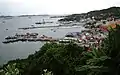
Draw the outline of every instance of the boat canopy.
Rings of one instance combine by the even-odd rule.
[[[69,32],[64,36],[67,37],[80,37],[81,36],[81,32]]]

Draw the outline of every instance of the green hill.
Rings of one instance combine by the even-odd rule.
[[[78,14],[74,14],[67,16],[66,17],[66,18],[58,20],[61,21],[72,21],[77,20],[75,21],[80,21],[80,19],[90,18],[95,17],[97,19],[106,19],[110,17],[119,18],[120,12],[120,7],[110,7],[110,8],[99,10],[91,11],[87,13]]]

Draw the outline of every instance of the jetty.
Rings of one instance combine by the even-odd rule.
[[[46,35],[41,35],[37,33],[31,33],[19,34],[17,33],[13,36],[7,36],[5,39],[5,41],[1,42],[5,44],[17,42],[21,41],[22,42],[33,42],[42,41],[46,42],[47,41],[51,42],[58,41],[58,39],[53,39],[52,37],[44,36]]]
[[[38,27],[33,26],[35,27],[30,27],[18,28],[19,29],[24,29],[22,30],[31,29],[42,28],[50,28],[57,27],[61,27],[59,26],[36,26]]]
[[[28,30],[26,29],[30,29],[43,28],[52,28],[57,27],[55,28],[60,27],[71,27],[78,26],[78,27],[85,24],[86,23],[76,23],[72,24],[61,24],[53,26],[35,26],[29,27],[17,28],[19,29]]]
[[[45,22],[44,18],[43,21],[44,22],[37,22],[34,24],[43,24],[50,23],[54,23],[52,22]]]

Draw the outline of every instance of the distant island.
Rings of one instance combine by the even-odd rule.
[[[21,15],[17,17],[25,17],[36,16],[50,16],[46,14],[42,15]]]
[[[14,16],[7,16],[1,15],[0,18],[3,18],[8,17],[9,18]]]

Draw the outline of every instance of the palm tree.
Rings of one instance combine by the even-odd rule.
[[[107,38],[103,41],[101,49],[98,50],[94,49],[90,52],[84,53],[83,54],[84,57],[82,58],[86,58],[85,60],[86,62],[84,66],[79,66],[75,69],[79,72],[87,71],[86,72],[86,74],[84,75],[120,75],[120,65],[119,67],[120,63],[120,47],[119,49],[120,45],[120,27],[119,25],[115,25],[118,26],[114,29],[111,28],[109,31],[109,34]]]

